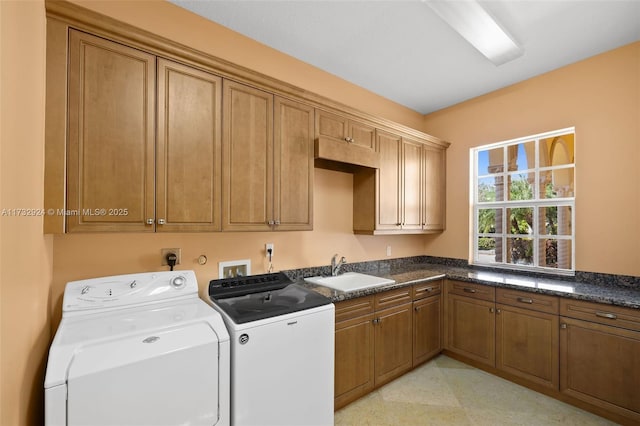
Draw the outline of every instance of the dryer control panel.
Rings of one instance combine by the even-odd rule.
[[[96,278],[70,282],[66,285],[63,302],[63,317],[100,312],[107,310],[145,305],[163,301],[193,297],[198,297],[198,285],[194,271],[157,272],[133,274]]]

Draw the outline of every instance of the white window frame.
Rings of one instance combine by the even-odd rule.
[[[539,163],[540,153],[540,140],[570,134],[574,135],[574,159],[575,157],[575,127],[562,129],[476,147],[470,149],[470,242],[469,263],[474,265],[505,269],[531,271],[561,275],[575,275],[575,223],[576,168],[575,162],[556,166],[540,167]],[[505,201],[479,202],[479,182],[484,177],[494,177],[501,174],[506,187],[508,175],[535,173],[533,200],[509,200],[505,190]],[[508,233],[506,213],[502,215],[502,233],[478,233],[478,222],[479,210],[493,208],[506,210],[520,207],[533,207],[533,232],[527,235]],[[551,235],[538,233],[539,208],[548,206],[571,207],[571,235]],[[560,198],[540,198],[540,173],[545,172],[564,169],[573,168],[573,196]],[[571,265],[569,269],[539,266],[539,239],[550,239],[571,241]],[[509,171],[507,165],[508,159],[505,147],[535,141],[535,165],[533,169]],[[507,262],[507,238],[533,238],[533,265],[522,265]],[[478,175],[479,161],[478,152],[497,148],[503,148],[503,165],[502,172],[485,175]],[[478,242],[480,237],[501,238],[503,258],[501,262],[484,262],[480,260]]]

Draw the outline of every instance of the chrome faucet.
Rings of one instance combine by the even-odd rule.
[[[334,255],[331,260],[331,275],[333,276],[337,276],[341,267],[341,266],[347,262],[345,256],[341,257],[340,261],[338,263],[337,260],[338,254],[334,254]]]

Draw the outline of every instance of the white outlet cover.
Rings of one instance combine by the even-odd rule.
[[[225,278],[224,273],[224,268],[228,267],[241,266],[246,266],[246,275],[251,275],[251,259],[244,259],[242,260],[238,260],[219,262],[219,278]]]

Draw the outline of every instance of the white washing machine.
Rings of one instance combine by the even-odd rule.
[[[45,380],[45,425],[228,425],[230,421],[230,343],[228,334],[220,314],[198,298],[198,285],[193,271],[174,271],[124,275],[69,282],[66,287],[63,302],[63,317],[50,349]]]

